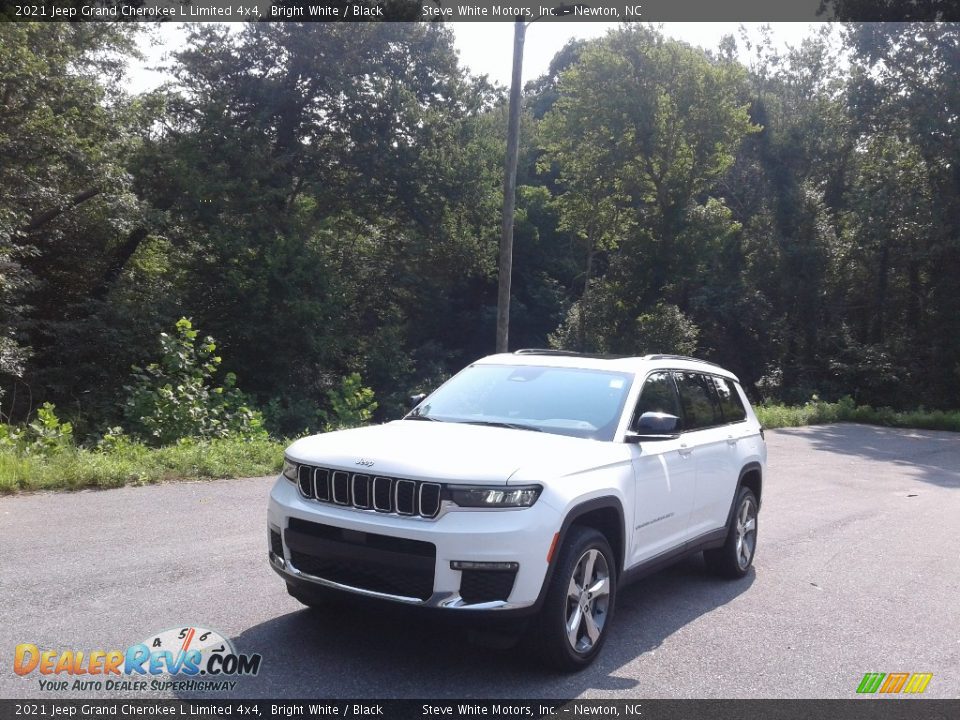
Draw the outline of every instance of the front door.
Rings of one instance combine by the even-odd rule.
[[[681,546],[688,538],[688,523],[693,504],[696,478],[695,459],[683,445],[683,436],[677,439],[646,441],[632,447],[632,461],[636,486],[634,520],[632,565],[652,558],[668,550]],[[651,373],[645,380],[634,413],[631,428],[635,429],[638,418],[645,412],[659,412],[677,416],[681,414],[674,381],[669,371]]]

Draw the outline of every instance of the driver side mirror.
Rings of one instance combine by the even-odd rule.
[[[624,438],[625,442],[632,443],[638,443],[642,441],[676,439],[679,435],[680,418],[672,414],[660,412],[645,412],[639,418],[634,429],[627,432]]]

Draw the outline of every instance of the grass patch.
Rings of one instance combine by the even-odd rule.
[[[23,490],[102,488],[120,487],[126,485],[140,485],[180,479],[209,479],[268,475],[279,471],[287,441],[264,439],[219,439],[183,442],[160,448],[151,448],[136,442],[127,442],[104,451],[68,446],[46,454],[25,453],[12,448],[0,448],[0,493],[7,494]]]
[[[815,399],[801,406],[788,406],[776,404],[766,404],[755,407],[756,414],[765,428],[797,427],[807,425],[841,422],[853,422],[893,427],[951,431],[960,433],[960,411],[928,411],[924,410],[908,411],[896,411],[890,408],[875,408],[864,405],[857,405],[849,396],[832,403]]]

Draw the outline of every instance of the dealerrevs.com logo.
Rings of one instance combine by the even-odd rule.
[[[43,649],[32,643],[17,644],[14,655],[14,672],[20,676],[38,676],[39,690],[44,691],[143,691],[152,690],[195,691],[229,691],[235,688],[238,677],[257,675],[263,657],[259,654],[242,654],[237,652],[231,642],[216,631],[188,625],[159,632],[125,650],[77,649]]]

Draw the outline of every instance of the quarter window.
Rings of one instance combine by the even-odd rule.
[[[684,372],[676,372],[676,377],[680,398],[684,413],[684,426],[685,430],[691,430],[719,425],[724,422],[716,392],[711,378],[700,373]]]
[[[730,423],[740,422],[746,419],[746,412],[739,394],[736,389],[733,382],[724,378],[714,376],[714,381],[719,399],[725,422]]]

